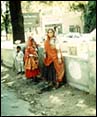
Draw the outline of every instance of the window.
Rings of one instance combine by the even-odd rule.
[[[70,25],[69,30],[71,32],[75,32],[75,26],[74,25]]]
[[[72,32],[79,32],[80,34],[81,30],[79,25],[75,25],[74,27],[74,25],[70,25],[69,27],[69,31]]]

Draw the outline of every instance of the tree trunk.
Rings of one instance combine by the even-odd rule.
[[[21,43],[25,42],[24,29],[24,22],[21,8],[21,1],[9,1],[9,6],[11,18],[12,27],[13,33],[13,42],[14,44],[16,40],[21,40]]]

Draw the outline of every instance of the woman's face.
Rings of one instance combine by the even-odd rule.
[[[33,42],[31,38],[32,37],[29,37],[28,42],[28,46],[32,46]]]
[[[48,30],[48,35],[50,38],[54,37],[54,32],[52,30]]]

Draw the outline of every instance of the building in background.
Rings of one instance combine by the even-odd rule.
[[[46,15],[42,17],[42,32],[44,32],[45,33],[48,28],[52,28],[57,27],[57,34],[59,34],[66,33],[64,34],[71,32],[77,32],[82,33],[83,31],[84,26],[84,22],[82,18],[82,14],[79,12],[74,13],[76,12],[67,12],[61,15],[54,15],[56,14],[52,15]]]

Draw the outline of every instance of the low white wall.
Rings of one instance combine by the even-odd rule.
[[[80,56],[67,55],[63,54],[65,59],[65,65],[67,80],[70,85],[79,89],[82,90],[89,92],[92,94],[96,95],[96,42],[90,42],[88,45],[88,59],[80,58]],[[4,63],[5,64],[8,66],[12,67],[13,66],[14,56],[13,58],[15,51],[17,45],[14,45],[12,50],[12,47],[11,49],[1,48],[1,56]],[[43,61],[43,48],[39,48],[39,59],[40,67],[42,67]],[[22,44],[21,47],[23,48],[25,45],[26,44]]]
[[[13,56],[14,52],[13,54],[13,49],[1,49],[1,58],[3,62],[6,66],[12,67],[13,65]]]

